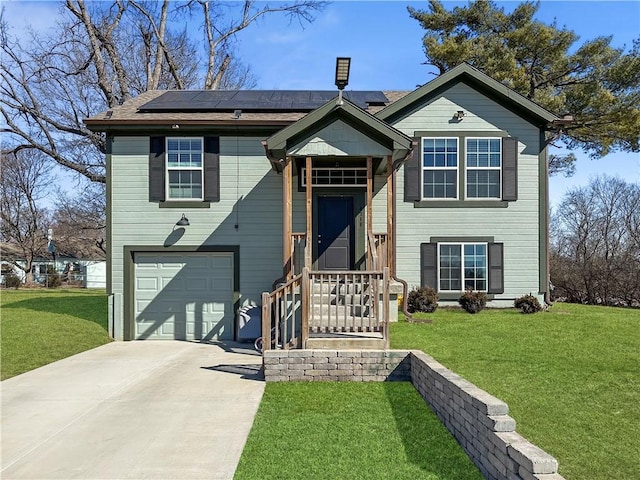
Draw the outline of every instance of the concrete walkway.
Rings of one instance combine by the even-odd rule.
[[[262,359],[245,344],[203,344],[173,341],[148,341],[144,342],[115,342],[68,358],[0,383],[2,400],[1,451],[1,479],[232,479],[264,390],[259,368]]]

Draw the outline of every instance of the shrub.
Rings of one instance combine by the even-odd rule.
[[[408,309],[409,313],[420,312],[432,313],[437,309],[438,296],[435,290],[430,287],[423,287],[421,288],[414,288],[408,295],[407,302],[408,300]]]
[[[463,308],[469,313],[474,314],[479,312],[485,308],[487,300],[487,296],[485,292],[474,291],[470,289],[463,294],[461,296],[458,301],[462,308]]]
[[[7,288],[13,288],[18,289],[21,285],[22,283],[20,277],[13,272],[7,272],[4,276],[4,286]]]
[[[538,312],[543,309],[537,298],[530,294],[528,294],[516,299],[514,303],[515,308],[520,309],[522,313],[529,314]]]
[[[53,265],[47,265],[46,276],[45,275],[44,285],[49,288],[57,288],[61,286],[62,282],[61,277]]]

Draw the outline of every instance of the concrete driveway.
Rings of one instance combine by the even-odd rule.
[[[2,400],[1,451],[1,479],[232,479],[264,390],[264,383],[259,372],[261,358],[245,344],[204,344],[174,341],[143,341],[139,342],[115,342],[68,358],[0,383]]]

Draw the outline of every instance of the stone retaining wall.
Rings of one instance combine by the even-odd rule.
[[[557,460],[525,439],[515,431],[515,420],[508,415],[508,405],[467,381],[422,352],[414,351],[411,355],[411,376],[413,384],[487,479],[522,480],[562,480],[561,476],[557,474],[558,464]]]
[[[508,405],[472,384],[420,351],[372,350],[270,350],[265,352],[263,357],[266,382],[281,381],[410,381],[438,416],[487,479],[494,480],[565,480],[557,472],[558,464],[556,459],[526,440],[515,431],[515,420],[508,416]]]
[[[408,351],[386,350],[269,350],[264,353],[264,373],[266,382],[275,381],[385,381],[392,380],[410,381],[410,359]]]

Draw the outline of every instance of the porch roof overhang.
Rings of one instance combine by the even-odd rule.
[[[287,156],[314,156],[304,153],[300,146],[314,140],[314,136],[333,125],[342,123],[351,132],[367,140],[371,146],[375,144],[378,148],[352,155],[348,152],[332,153],[335,158],[353,156],[380,156],[381,150],[392,157],[394,161],[402,161],[409,156],[413,148],[413,140],[398,130],[345,99],[339,104],[336,97],[296,122],[284,128],[262,142],[267,156],[275,170],[279,172],[282,170],[282,163]],[[321,153],[315,156],[323,156]]]

